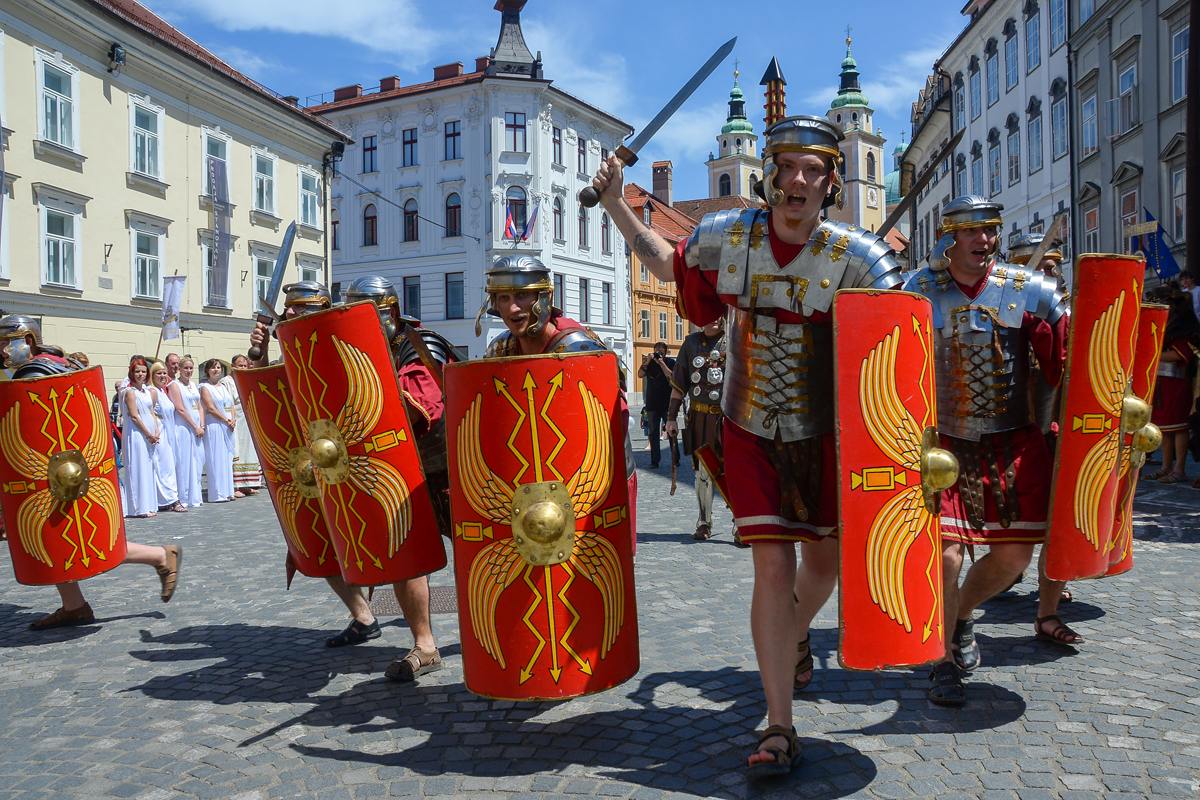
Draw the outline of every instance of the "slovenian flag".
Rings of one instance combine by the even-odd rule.
[[[509,239],[513,239],[517,238],[517,234],[512,216],[512,207],[510,203],[508,207],[506,215],[506,221],[504,231],[504,238]]]
[[[534,228],[540,207],[540,198],[535,205],[532,213],[529,217],[520,238],[523,242],[528,239],[534,230]]]

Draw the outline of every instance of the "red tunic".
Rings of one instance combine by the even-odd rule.
[[[1192,406],[1192,381],[1186,377],[1175,377],[1163,375],[1158,378],[1155,393],[1152,421],[1163,433],[1184,431],[1188,429],[1188,420]],[[1164,362],[1187,369],[1195,358],[1195,354],[1187,339],[1183,338],[1172,342],[1164,349],[1164,353],[1174,353],[1183,360]]]
[[[1043,434],[1034,422],[1028,426],[1005,433],[1011,440],[1012,462],[1020,518],[1006,528],[1000,525],[991,488],[991,479],[986,468],[981,476],[985,525],[983,530],[972,529],[957,484],[941,493],[941,528],[943,540],[972,544],[1037,543],[1045,539],[1049,507],[1053,462]],[[1026,312],[1021,324],[1027,331],[1039,365],[1051,385],[1058,385],[1066,365],[1068,316],[1064,315],[1053,325]],[[985,465],[998,461],[1007,468],[1002,447],[999,453],[992,449],[989,436],[987,441],[979,443],[981,463]],[[957,285],[970,299],[979,295],[991,271],[973,286]],[[949,437],[942,436],[942,447],[950,448]]]
[[[831,432],[820,437],[822,453],[820,495],[805,522],[788,519],[781,514],[782,494],[780,478],[765,447],[769,441],[739,427],[726,417],[723,424],[724,467],[730,495],[729,499],[741,541],[816,541],[826,535],[836,535],[838,515],[838,497],[835,434]],[[737,307],[738,296],[718,294],[715,287],[717,271],[688,267],[684,258],[686,244],[684,240],[675,249],[673,269],[677,290],[677,308],[681,316],[702,327],[725,315],[727,307]],[[774,232],[773,215],[768,213],[768,221],[772,253],[777,264],[787,265],[798,256],[806,245],[783,242]],[[832,315],[824,311],[808,316],[782,309],[766,309],[756,313],[773,317],[780,323],[832,324]]]

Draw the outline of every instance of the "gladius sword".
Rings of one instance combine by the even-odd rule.
[[[296,224],[293,220],[286,230],[282,245],[266,293],[259,298],[261,306],[256,318],[256,322],[269,326],[281,317],[274,311],[286,272],[295,236]],[[252,345],[247,354],[252,362],[257,361],[262,358],[262,348]]]
[[[640,132],[627,144],[623,144],[616,149],[615,156],[626,166],[633,166],[638,161],[638,154],[643,147],[674,114],[694,92],[728,56],[732,52],[737,40],[736,36],[719,48],[710,58]],[[600,196],[594,187],[590,185],[579,192],[578,199],[581,205],[586,208],[591,208],[599,203]]]
[[[1062,237],[1065,232],[1065,225],[1068,215],[1068,211],[1062,211],[1056,215],[1046,229],[1042,240],[1027,263],[1030,268],[1036,271],[1040,263],[1058,239]]]

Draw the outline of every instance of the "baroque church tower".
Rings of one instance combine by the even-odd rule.
[[[844,207],[839,210],[833,205],[827,210],[831,219],[860,226],[872,231],[879,230],[884,220],[886,203],[884,179],[883,145],[886,141],[873,126],[873,111],[866,96],[860,90],[858,66],[850,51],[851,38],[846,37],[847,53],[841,65],[840,86],[837,96],[832,103],[826,118],[844,131],[846,139],[841,146],[844,159],[840,169],[844,188]]]
[[[707,163],[709,174],[709,198],[739,196],[758,201],[752,190],[753,184],[758,181],[762,171],[762,161],[757,152],[757,137],[754,132],[752,123],[746,117],[743,93],[738,84],[738,73],[735,69],[733,88],[730,93],[728,118],[717,138],[719,156],[714,157],[711,153]]]

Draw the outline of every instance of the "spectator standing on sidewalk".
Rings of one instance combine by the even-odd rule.
[[[668,348],[666,342],[658,342],[654,347],[654,352],[643,357],[637,376],[645,380],[644,406],[649,412],[651,462],[650,467],[655,468],[659,467],[661,453],[660,432],[667,418],[671,393],[670,379],[675,365],[675,359],[668,356]],[[676,439],[670,439],[674,458],[678,461],[678,445]]]

